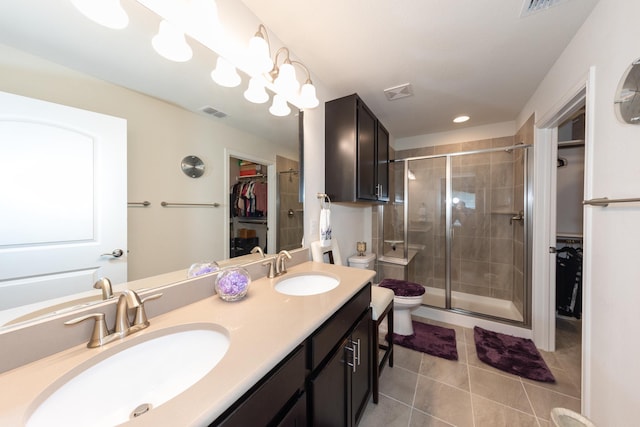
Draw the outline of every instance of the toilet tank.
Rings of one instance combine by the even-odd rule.
[[[350,267],[354,267],[356,268],[374,270],[375,268],[375,263],[376,255],[373,253],[366,253],[364,256],[354,255],[348,258],[348,263]]]

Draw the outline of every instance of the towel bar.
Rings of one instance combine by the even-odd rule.
[[[168,202],[162,201],[160,205],[164,207],[175,206],[192,206],[213,207],[218,207],[221,205],[218,203],[186,203],[172,202]]]
[[[605,207],[612,203],[635,203],[640,202],[640,198],[635,198],[613,199],[609,199],[606,197],[601,198],[596,198],[588,200],[585,200],[581,203],[584,205],[598,206]]]
[[[138,206],[147,207],[151,205],[152,204],[148,201],[144,201],[140,202],[128,202],[128,206]]]

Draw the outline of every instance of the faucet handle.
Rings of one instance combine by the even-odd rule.
[[[267,277],[270,278],[274,278],[276,275],[276,258],[272,258],[262,263],[263,266],[268,266],[269,270],[268,271]]]
[[[147,318],[144,304],[148,301],[154,300],[163,296],[162,292],[157,294],[151,295],[141,300],[139,305],[136,307],[136,311],[134,321],[132,327],[137,327],[142,330],[145,327],[149,326],[149,322]]]
[[[87,345],[88,348],[92,348],[99,347],[104,343],[106,337],[110,335],[106,324],[105,317],[105,313],[92,313],[76,318],[72,319],[64,323],[66,325],[74,325],[83,321],[90,319],[94,319],[95,321],[91,337]]]

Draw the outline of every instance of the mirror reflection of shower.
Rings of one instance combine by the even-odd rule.
[[[276,205],[278,210],[277,243],[276,245],[277,251],[295,249],[301,246],[303,235],[303,220],[304,214],[303,205],[299,200],[299,185],[300,175],[298,162],[296,161],[277,156],[276,162],[278,171],[278,181]]]

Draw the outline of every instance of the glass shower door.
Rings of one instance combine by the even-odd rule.
[[[450,209],[449,228],[450,232],[451,308],[517,321],[523,321],[522,309],[524,296],[524,214],[525,210],[524,185],[524,149],[515,149],[450,156],[451,179],[450,184]]]
[[[446,157],[429,158],[413,160],[406,162],[406,200],[411,201],[407,205],[407,239],[408,280],[412,282],[422,284],[426,289],[423,299],[424,304],[441,308],[446,308],[447,257],[446,244],[446,202],[442,195],[446,188]]]

